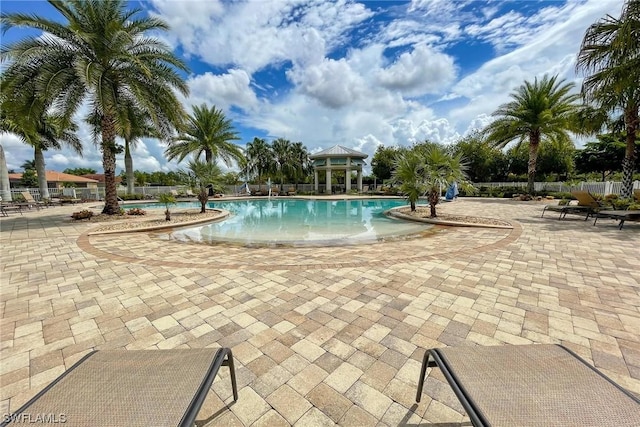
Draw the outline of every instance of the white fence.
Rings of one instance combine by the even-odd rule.
[[[579,190],[585,190],[595,194],[600,194],[604,195],[613,194],[620,194],[622,189],[622,182],[603,181],[605,182],[582,182],[573,184],[558,182],[534,182],[535,191],[568,192]],[[484,187],[496,188],[507,187],[526,188],[528,184],[525,182],[491,182],[489,183],[474,183],[475,188]],[[633,189],[640,189],[640,181],[633,181]]]
[[[592,193],[605,195],[621,193],[622,183],[618,182],[604,181],[606,182],[584,182],[573,184],[558,182],[535,182],[535,191],[568,192],[576,190],[586,190]],[[59,197],[71,190],[75,192],[75,197],[85,200],[104,200],[104,188],[83,188],[63,189],[49,188],[50,197]],[[180,194],[186,194],[188,190],[192,190],[187,186],[179,185],[177,186],[152,186],[134,187],[134,193],[143,195],[147,198],[155,198],[158,194],[169,193],[174,190]],[[475,188],[484,187],[498,188],[505,187],[514,187],[526,189],[527,182],[491,182],[489,183],[475,183]],[[12,188],[11,191],[13,199],[22,192],[27,191],[37,200],[41,200],[39,188]],[[230,195],[241,194],[243,185],[225,186],[225,194]],[[297,184],[297,191],[301,193],[312,193],[314,189],[314,184]],[[260,186],[253,184],[249,186],[254,195],[257,191],[268,192],[268,186],[264,184]],[[290,188],[296,188],[296,184],[283,184],[282,188],[285,192]],[[126,194],[126,187],[120,186],[117,195],[122,196]],[[632,189],[640,189],[640,181],[634,181]],[[280,188],[280,184],[272,183],[272,188]],[[334,186],[336,190],[340,192],[339,186]],[[325,187],[321,185],[321,191]],[[344,185],[341,190],[344,191]]]

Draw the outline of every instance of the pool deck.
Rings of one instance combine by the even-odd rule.
[[[439,371],[433,370],[427,379],[421,404],[414,403],[420,364],[425,348],[455,345],[485,345],[547,343],[563,343],[634,394],[640,395],[640,223],[627,223],[621,231],[613,219],[587,220],[575,215],[559,221],[555,214],[540,218],[544,203],[495,199],[464,199],[438,206],[443,212],[499,218],[512,222],[514,229],[454,228],[437,226],[424,238],[374,244],[326,248],[247,248],[230,245],[195,245],[163,240],[161,232],[89,236],[96,223],[69,220],[69,215],[83,205],[56,207],[11,215],[0,220],[0,414],[16,409],[92,349],[232,347],[240,390],[239,402],[225,407],[232,399],[227,370],[223,368],[198,419],[198,426],[307,426],[340,424],[347,426],[442,425],[470,425],[467,416]]]

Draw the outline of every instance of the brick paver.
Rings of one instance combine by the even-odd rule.
[[[466,199],[440,206],[442,211],[510,220],[514,229],[455,228],[435,227],[419,238],[331,248],[248,248],[222,244],[213,246],[167,241],[167,231],[89,236],[94,223],[69,221],[68,215],[79,207],[56,207],[1,219],[0,358],[0,413],[15,410],[91,349],[127,349],[231,347],[236,357],[240,401],[232,405],[227,371],[223,369],[200,416],[200,425],[388,425],[430,423],[451,424],[469,420],[439,371],[430,372],[421,404],[414,403],[421,358],[425,348],[449,345],[488,345],[560,342],[575,351],[632,392],[640,395],[640,224],[629,223],[619,232],[613,220],[585,221],[576,216],[560,221],[555,216],[540,219],[543,203],[485,199]]]

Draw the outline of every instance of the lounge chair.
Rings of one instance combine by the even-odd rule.
[[[271,195],[274,196],[279,196],[279,191],[280,193],[279,187],[275,186],[273,187],[271,187]]]
[[[601,211],[595,214],[594,225],[595,226],[597,222],[598,218],[609,218],[614,219],[619,221],[618,229],[622,229],[625,221],[640,221],[640,210],[604,210],[606,211]]]
[[[8,212],[11,211],[18,211],[22,216],[22,206],[19,205],[7,204],[0,202],[0,215],[8,217],[9,216]]]
[[[560,213],[559,219],[565,218],[567,214],[579,214],[583,215],[586,214],[585,219],[586,220],[591,216],[601,210],[604,206],[597,201],[588,191],[573,191],[572,194],[578,201],[578,205],[573,205],[569,204],[560,206],[561,205],[548,205],[544,207],[541,217],[543,217],[546,211],[554,211]]]
[[[59,417],[56,422],[69,427],[76,426],[192,426],[218,371],[221,366],[229,366],[234,402],[238,399],[234,365],[231,350],[224,348],[219,349],[204,348],[198,349],[148,350],[108,350],[89,353],[14,413],[4,416],[1,426],[8,425],[9,421],[25,422],[34,420],[37,415]]]
[[[365,194],[369,192],[369,185],[363,185],[362,187],[362,191],[361,189],[360,194]]]
[[[287,195],[290,196],[294,196],[298,193],[297,192],[295,188],[296,187],[289,187],[288,192],[287,190]]]
[[[567,348],[557,345],[535,345],[452,347],[427,350],[424,357],[418,385],[416,401],[420,401],[427,367],[439,367],[467,413],[474,426],[566,426],[570,425],[591,426],[640,426],[640,400],[607,377]]]
[[[633,197],[637,203],[640,203],[640,189],[637,189],[633,190]]]
[[[36,201],[33,197],[30,192],[26,191],[20,193],[24,199],[26,203],[30,206],[34,206],[39,210],[41,206],[45,206],[46,207],[45,203],[40,201]]]
[[[191,189],[187,189],[189,190],[186,190],[186,195],[189,197],[197,197],[197,196]]]

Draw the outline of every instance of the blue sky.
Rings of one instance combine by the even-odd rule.
[[[241,134],[240,146],[258,136],[270,140],[280,137],[302,142],[313,152],[338,144],[373,155],[377,146],[409,145],[426,139],[449,144],[488,123],[492,112],[523,82],[550,73],[580,85],[582,77],[575,74],[575,58],[586,27],[608,14],[619,16],[623,0],[521,1],[415,0],[411,1],[289,0],[220,1],[210,0],[151,0],[129,2],[147,14],[165,19],[172,28],[159,36],[190,66],[191,72],[185,76],[191,90],[190,97],[181,100],[187,108],[204,103],[222,108]],[[100,152],[91,146],[90,131],[84,127],[79,131],[86,147],[83,159],[68,150],[46,152],[47,169],[60,171],[68,167],[90,167],[102,171]],[[144,139],[134,151],[134,168],[149,171],[169,171],[184,166],[165,160],[163,142]],[[20,164],[33,157],[33,151],[12,135],[0,136],[9,168],[19,169]],[[58,15],[45,1],[2,1],[2,11],[34,13],[52,18]],[[3,45],[29,34],[25,29],[13,29],[2,36]],[[118,159],[119,170],[125,166],[121,155]]]

